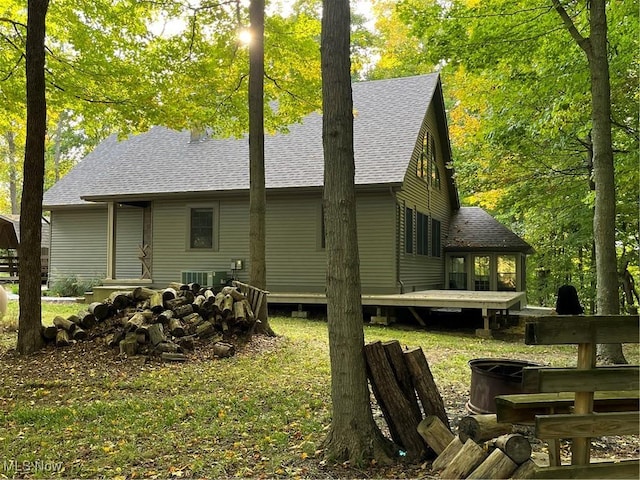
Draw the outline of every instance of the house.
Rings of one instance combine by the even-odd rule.
[[[45,194],[44,207],[51,215],[50,282],[69,276],[118,282],[133,279],[162,288],[172,281],[216,283],[230,275],[248,282],[249,243],[249,198],[248,139],[224,139],[202,138],[156,126],[148,132],[121,140],[110,136]],[[438,74],[362,82],[353,84],[355,175],[361,279],[363,294],[389,294],[445,289],[524,291],[525,287],[525,258],[530,246],[479,208],[461,208],[454,176],[441,81]],[[265,137],[267,204],[267,288],[272,292],[324,293],[325,283],[325,258],[322,213],[323,159],[321,114],[312,112],[286,132]]]
[[[20,230],[20,216],[12,214],[0,215],[0,283],[5,282],[18,282]],[[43,283],[47,281],[48,263],[48,250],[50,229],[48,220],[43,217],[41,230],[42,240],[41,258],[42,276]]]

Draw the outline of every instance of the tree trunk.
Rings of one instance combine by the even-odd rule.
[[[615,244],[615,203],[616,199],[611,124],[611,103],[609,66],[607,54],[607,25],[605,0],[591,0],[589,7],[590,36],[586,38],[581,35],[559,0],[553,0],[553,4],[569,32],[586,54],[590,71],[592,106],[593,178],[595,185],[594,236],[596,268],[596,296],[597,314],[619,314],[617,267]],[[627,363],[620,344],[598,345],[598,357],[604,363]]]
[[[19,272],[20,281],[19,316],[17,351],[21,354],[31,353],[41,348],[44,342],[41,333],[41,222],[43,194],[46,118],[45,77],[45,35],[48,0],[28,0],[27,36],[26,41],[26,74],[27,120],[23,182],[23,193],[21,203],[21,230],[19,252],[20,259]]]
[[[331,427],[325,442],[326,454],[329,459],[336,461],[350,460],[352,464],[364,464],[375,458],[379,462],[390,462],[391,448],[373,420],[363,352],[364,339],[355,206],[353,135],[353,108],[350,73],[350,13],[348,0],[323,0],[321,44],[323,107],[324,190],[323,198],[325,217],[327,272],[326,285],[329,340],[332,385],[331,392],[333,411]]]
[[[249,12],[252,38],[249,50],[250,63],[249,68],[249,133],[250,197],[249,219],[250,259],[250,283],[257,288],[266,290],[266,197],[264,143],[264,8],[264,0],[250,0]],[[256,332],[272,336],[276,336],[268,323],[268,316],[265,312],[255,312],[257,317],[263,319],[256,327]],[[267,308],[266,303],[263,308]]]

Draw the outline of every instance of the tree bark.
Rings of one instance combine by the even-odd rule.
[[[327,458],[334,461],[350,460],[352,464],[364,464],[375,458],[379,462],[390,462],[391,449],[373,420],[363,352],[364,339],[355,208],[353,133],[353,108],[350,73],[350,13],[348,0],[323,0],[321,47],[323,110],[324,189],[323,197],[325,217],[327,270],[326,285],[331,375],[332,423],[324,445]]]
[[[19,268],[20,286],[17,351],[21,354],[29,354],[41,348],[44,342],[41,333],[41,225],[43,190],[46,125],[45,69],[45,37],[48,0],[28,0],[28,11],[26,47],[26,76],[27,120],[23,181],[23,193],[21,201],[21,230],[19,250],[20,262]]]
[[[264,11],[265,5],[264,0],[250,0],[249,12],[252,37],[249,52],[250,63],[249,68],[249,145],[250,187],[249,229],[250,249],[250,284],[266,291],[266,195],[264,145]],[[256,325],[256,332],[272,336],[276,335],[268,323],[267,306],[265,302],[262,312],[255,312],[257,317],[263,320]]]
[[[611,126],[611,107],[610,78],[607,48],[606,0],[590,0],[589,15],[590,34],[588,38],[582,36],[559,0],[553,0],[553,5],[573,38],[586,54],[590,72],[592,107],[593,177],[595,185],[595,207],[593,220],[596,267],[596,305],[598,314],[619,314],[617,267],[615,244],[615,204],[616,198]],[[604,363],[628,363],[624,357],[621,344],[598,345],[598,357]]]

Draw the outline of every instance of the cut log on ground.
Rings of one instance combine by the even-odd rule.
[[[437,471],[442,470],[448,466],[462,448],[463,444],[460,440],[458,436],[455,436],[446,448],[442,452],[434,461],[432,465],[432,470]]]
[[[66,330],[62,329],[58,329],[56,335],[56,339],[55,343],[57,347],[62,347],[70,345],[70,341],[68,332]]]
[[[63,329],[72,334],[75,329],[76,329],[77,325],[76,323],[60,316],[55,316],[53,320],[53,324],[58,328]]]
[[[495,449],[476,469],[469,474],[468,479],[507,479],[517,469],[518,465],[511,459],[500,449]]]
[[[498,436],[512,432],[512,425],[509,423],[498,423],[497,418],[495,414],[484,414],[480,415],[470,415],[462,418],[459,423],[458,427],[458,431],[461,441],[465,442],[469,439],[479,443],[498,437]]]
[[[427,444],[439,456],[451,442],[454,438],[453,434],[436,415],[430,415],[420,422],[418,429],[418,433],[420,434]]]
[[[515,470],[511,476],[512,479],[526,479],[533,478],[538,468],[533,460],[529,459],[522,464]]]
[[[520,465],[530,458],[532,450],[529,440],[521,434],[507,434],[499,437],[488,442],[490,448],[497,448],[502,451],[517,464]]]
[[[441,473],[441,477],[447,479],[464,479],[482,463],[487,456],[486,452],[476,443],[469,438],[451,462]]]
[[[405,360],[400,342],[396,340],[383,342],[384,349],[397,381],[402,391],[407,399],[418,422],[422,421],[422,414],[418,403],[414,386]]]

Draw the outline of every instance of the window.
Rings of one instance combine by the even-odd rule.
[[[517,284],[516,283],[516,257],[513,255],[497,256],[497,291],[516,291]]]
[[[428,255],[428,221],[429,217],[427,215],[417,212],[416,215],[416,245],[417,243],[416,253],[420,255]]]
[[[479,291],[490,291],[490,256],[476,256],[474,259],[474,290]]]
[[[431,160],[435,158],[435,142],[433,137],[429,131],[425,131],[423,136],[421,152],[418,158],[417,165],[416,175],[429,183],[429,169],[431,165]]]
[[[466,290],[467,288],[467,283],[466,260],[465,256],[454,256],[450,257],[449,270],[449,289]]]
[[[188,244],[190,249],[200,250],[201,249],[213,249],[217,248],[217,228],[215,228],[216,214],[216,209],[212,206],[204,207],[189,207],[189,235]]]
[[[431,255],[434,257],[441,257],[441,222],[432,218],[431,226],[432,224],[431,233]]]
[[[437,165],[437,163],[435,159],[434,158],[431,162],[431,183],[432,187],[438,190],[442,189],[441,188],[441,180],[440,171]]]
[[[414,232],[414,221],[413,210],[409,208],[405,208],[405,252],[409,254],[413,254]]]

